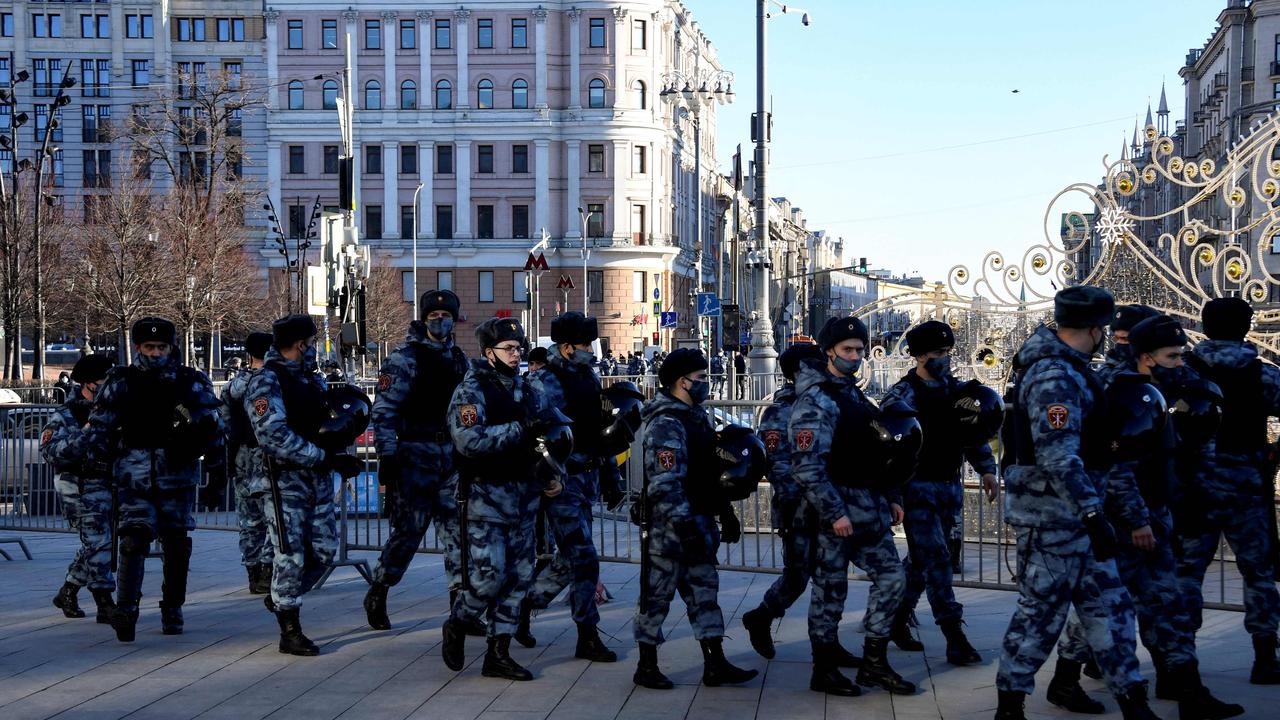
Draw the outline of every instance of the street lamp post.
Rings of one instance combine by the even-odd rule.
[[[412,272],[413,320],[419,319],[418,265],[418,244],[419,228],[417,216],[419,197],[420,192],[424,189],[426,183],[420,183],[413,194],[412,213],[413,234],[412,243]]]
[[[583,312],[584,316],[589,315],[589,292],[588,269],[588,261],[590,253],[587,247],[587,228],[589,219],[593,213],[584,211],[583,207],[577,207],[582,225],[582,250],[581,250],[583,265]]]

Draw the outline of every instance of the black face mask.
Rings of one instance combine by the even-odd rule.
[[[492,367],[500,374],[506,377],[512,377],[516,374],[518,367],[514,367],[498,359],[496,352],[491,357],[489,361]]]
[[[1106,340],[1106,333],[1100,328],[1096,328],[1099,333],[1099,338],[1095,343],[1090,355],[1097,355],[1101,350],[1105,344]],[[1090,330],[1090,335],[1092,338],[1092,330]]]
[[[1156,365],[1151,368],[1151,373],[1153,378],[1158,384],[1168,386],[1178,384],[1180,373],[1180,368],[1169,368]]]
[[[1119,363],[1128,363],[1134,361],[1134,353],[1131,345],[1127,343],[1123,344],[1115,344],[1107,351],[1107,358]]]
[[[925,361],[924,368],[927,373],[935,379],[940,380],[944,379],[950,376],[951,372],[951,356],[945,356],[940,358],[931,358]]]

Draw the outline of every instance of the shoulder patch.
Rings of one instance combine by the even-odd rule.
[[[478,414],[476,405],[472,404],[466,404],[459,407],[459,420],[463,427],[471,427],[477,424],[478,420]]]
[[[255,399],[253,405],[255,414],[260,417],[265,415],[269,408],[269,401],[264,397]]]
[[[795,438],[795,445],[798,450],[807,451],[812,448],[814,441],[814,434],[812,430],[805,429],[797,431]]]
[[[1046,419],[1050,427],[1055,430],[1064,428],[1068,423],[1070,414],[1068,408],[1062,404],[1051,404],[1046,409]]]
[[[390,375],[386,373],[381,373],[378,379],[377,390],[380,392],[386,391],[392,385],[392,379]]]
[[[52,428],[47,428],[41,433],[40,444],[45,445],[49,443],[53,436],[54,432]]]
[[[671,470],[675,464],[675,454],[673,450],[666,449],[658,451],[657,458],[659,465],[666,470]]]
[[[781,432],[777,430],[767,430],[763,435],[764,444],[767,452],[772,453],[777,451],[781,444]]]

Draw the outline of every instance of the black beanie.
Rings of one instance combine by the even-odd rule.
[[[304,314],[290,314],[273,322],[273,343],[277,349],[286,348],[299,341],[314,337],[319,332],[311,316]]]
[[[589,317],[575,311],[568,311],[558,316],[551,321],[550,336],[552,341],[556,343],[588,344],[599,338],[596,317]]]
[[[659,379],[662,386],[667,389],[679,378],[698,371],[708,369],[708,363],[701,350],[689,348],[678,348],[670,353],[662,363],[659,373]]]
[[[781,372],[788,381],[794,381],[802,362],[814,360],[825,365],[827,360],[823,352],[817,345],[810,343],[801,343],[790,346],[780,355],[778,360]]]
[[[176,328],[172,322],[161,318],[145,317],[135,322],[132,327],[130,340],[132,345],[138,346],[145,342],[162,342],[176,347]]]
[[[549,359],[549,354],[546,347],[539,346],[532,349],[529,353],[527,359],[531,363],[536,362],[546,364]]]
[[[526,342],[525,334],[519,322],[511,318],[491,318],[481,323],[476,327],[475,335],[481,348],[492,348],[503,342],[510,340],[516,340],[522,344]]]
[[[70,379],[74,382],[81,384],[100,381],[105,378],[108,372],[115,365],[110,357],[100,354],[89,354],[78,360],[70,373]]]
[[[869,334],[866,326],[860,319],[850,316],[830,318],[824,325],[818,335],[819,346],[825,352],[846,339],[861,339],[865,344],[869,344]]]
[[[1174,319],[1166,315],[1157,315],[1141,321],[1129,331],[1129,342],[1135,354],[1148,353],[1164,347],[1183,347],[1188,342],[1187,337],[1181,325]]]
[[[460,301],[457,295],[449,290],[429,290],[421,296],[419,305],[420,319],[425,319],[430,312],[437,310],[443,310],[448,312],[456,322],[460,314]]]
[[[949,324],[936,320],[929,320],[913,328],[906,333],[905,337],[909,353],[913,356],[920,356],[936,350],[953,348],[955,344],[954,332]]]
[[[1202,321],[1204,333],[1209,339],[1238,341],[1243,340],[1250,330],[1253,309],[1245,300],[1234,297],[1210,299],[1204,306],[1202,312]]]
[[[1130,304],[1116,307],[1111,326],[1111,331],[1130,331],[1139,323],[1146,319],[1159,316],[1159,312],[1148,306],[1140,304]]]
[[[245,342],[245,348],[246,352],[249,356],[260,360],[264,358],[274,339],[272,333],[260,332],[254,332],[249,334]]]
[[[1082,329],[1107,326],[1111,323],[1115,309],[1114,298],[1110,292],[1102,288],[1081,285],[1065,288],[1057,293],[1054,300],[1054,318],[1059,327]]]

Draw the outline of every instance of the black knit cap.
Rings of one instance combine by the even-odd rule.
[[[460,317],[460,300],[456,294],[449,290],[433,290],[426,291],[420,298],[419,308],[421,319],[425,319],[430,312],[437,310],[443,310],[449,312],[455,321]]]
[[[539,346],[532,349],[529,353],[527,359],[531,363],[536,362],[546,364],[549,359],[549,354],[546,347]]]
[[[1176,320],[1166,315],[1160,314],[1141,321],[1129,331],[1129,341],[1135,353],[1148,353],[1166,347],[1181,347],[1187,345],[1188,339],[1180,323]]]
[[[1139,323],[1146,319],[1159,316],[1159,312],[1153,308],[1141,304],[1117,305],[1111,324],[1111,331],[1130,331]]]
[[[1253,312],[1252,308],[1245,300],[1235,297],[1210,299],[1204,306],[1202,312],[1202,321],[1204,333],[1209,339],[1242,341],[1249,331]]]
[[[491,318],[482,322],[476,327],[475,334],[481,348],[492,348],[506,341],[514,340],[523,344],[526,340],[525,334],[518,320],[510,318]]]
[[[70,378],[73,382],[81,384],[100,381],[105,378],[109,370],[113,367],[114,363],[109,356],[101,354],[89,354],[78,360],[71,371]]]
[[[132,345],[138,346],[145,342],[163,342],[172,346],[176,345],[176,326],[171,322],[162,318],[146,317],[135,322],[132,327],[130,340]]]
[[[597,319],[576,311],[568,311],[558,316],[551,321],[550,335],[552,342],[559,343],[586,344],[592,342],[598,338]]]
[[[260,332],[254,332],[249,334],[245,342],[245,348],[246,352],[250,357],[263,360],[274,339],[272,333]]]
[[[671,387],[679,378],[708,368],[708,363],[701,350],[689,348],[678,348],[668,354],[659,371],[659,378],[661,385],[665,388]]]
[[[1112,321],[1115,309],[1114,298],[1110,292],[1102,288],[1087,286],[1072,286],[1059,291],[1054,298],[1054,318],[1059,327],[1081,329],[1108,326]]]
[[[867,327],[860,319],[850,316],[830,318],[824,325],[818,335],[818,343],[821,349],[825,352],[846,339],[860,339],[865,343],[869,343],[869,333]]]
[[[929,320],[911,329],[906,333],[905,338],[909,352],[913,356],[920,356],[937,350],[953,348],[956,344],[953,330],[947,323],[936,320]]]
[[[817,345],[810,343],[800,343],[788,347],[779,357],[779,365],[782,373],[787,380],[794,381],[802,362],[813,361],[824,364],[827,360],[823,352]]]
[[[286,348],[299,341],[314,337],[319,332],[311,316],[304,314],[292,314],[273,321],[273,343],[277,349]]]

